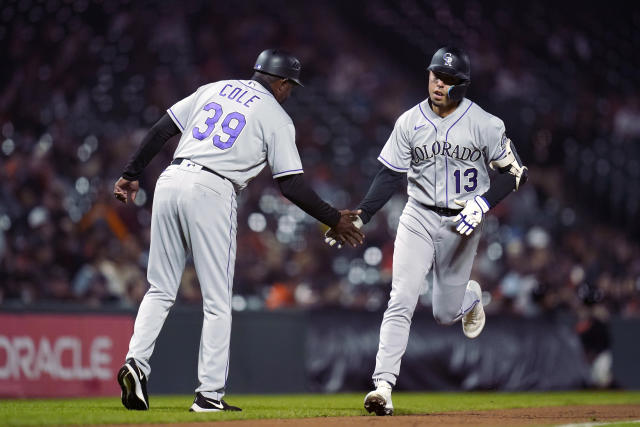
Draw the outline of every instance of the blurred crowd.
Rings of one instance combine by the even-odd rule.
[[[105,1],[6,1],[0,10],[0,44],[5,59],[0,76],[0,304],[7,305],[70,302],[97,307],[136,307],[147,289],[145,274],[154,181],[171,159],[177,140],[171,140],[145,171],[136,204],[121,205],[111,195],[113,184],[149,127],[173,104],[206,82],[229,78],[249,78],[256,55],[266,47],[283,46],[301,58],[304,88],[298,88],[284,106],[293,119],[305,174],[319,194],[339,209],[356,207],[379,167],[376,157],[400,114],[427,96],[425,67],[434,49],[451,41],[468,49],[472,62],[472,85],[467,96],[506,121],[507,131],[530,170],[530,182],[490,212],[484,222],[483,237],[472,276],[482,283],[488,312],[535,316],[566,309],[589,321],[615,315],[640,317],[640,250],[634,218],[638,217],[640,113],[637,78],[640,14],[632,9],[598,13],[586,7],[566,15],[536,3],[525,6],[495,2],[471,2],[460,12],[447,2],[373,1],[290,3],[283,0],[223,2],[161,2]],[[239,229],[233,305],[235,310],[293,307],[344,307],[365,310],[382,310],[389,296],[394,233],[407,194],[402,188],[365,228],[366,244],[358,249],[327,247],[323,241],[323,227],[280,195],[269,174],[264,171],[239,197]],[[178,301],[199,304],[201,299],[193,265],[188,263]],[[417,309],[430,309],[430,295],[427,289]]]

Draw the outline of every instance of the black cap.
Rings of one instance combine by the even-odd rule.
[[[279,49],[267,49],[260,53],[253,68],[256,71],[283,78],[290,80],[299,86],[303,86],[299,79],[301,70],[301,64],[298,59],[286,51]]]

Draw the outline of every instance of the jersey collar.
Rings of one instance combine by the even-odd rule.
[[[464,97],[453,112],[447,116],[443,118],[436,114],[431,108],[431,103],[430,98],[426,98],[425,107],[423,110],[427,117],[431,120],[445,121],[451,119],[449,118],[458,117],[460,113],[465,111],[469,105],[471,101]]]
[[[257,77],[253,77],[251,80],[255,81],[259,83],[271,94],[275,97],[274,93],[269,83],[264,79],[259,76],[255,76]]]

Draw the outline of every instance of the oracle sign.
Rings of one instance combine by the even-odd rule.
[[[57,397],[118,395],[120,390],[115,380],[116,374],[124,360],[133,327],[133,318],[129,316],[104,315],[28,314],[0,314],[0,397]]]

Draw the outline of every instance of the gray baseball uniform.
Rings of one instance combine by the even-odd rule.
[[[195,390],[208,398],[220,400],[224,394],[228,370],[231,321],[231,303],[236,247],[236,192],[246,186],[268,163],[275,178],[303,172],[295,141],[295,130],[291,119],[272,94],[254,80],[230,80],[216,82],[200,87],[196,92],[166,110],[182,133],[172,164],[160,176],[156,185],[152,214],[151,239],[147,278],[151,286],[139,308],[127,358],[134,358],[147,377],[150,372],[149,361],[156,341],[170,308],[175,300],[188,253],[192,253],[203,296],[204,319],[198,362],[199,387]]]
[[[393,260],[392,287],[390,298],[381,326],[379,347],[373,381],[384,380],[395,386],[400,369],[401,359],[406,349],[412,317],[426,278],[433,290],[433,314],[438,323],[449,324],[457,321],[478,302],[478,296],[466,290],[480,236],[478,231],[468,236],[462,236],[456,231],[453,216],[439,213],[428,207],[461,209],[453,200],[467,200],[486,192],[490,185],[488,169],[489,162],[501,159],[505,154],[506,137],[504,123],[464,97],[455,111],[443,118],[433,112],[427,99],[400,116],[378,159],[387,167],[398,172],[406,172],[408,176],[408,201],[401,216],[396,238]]]

